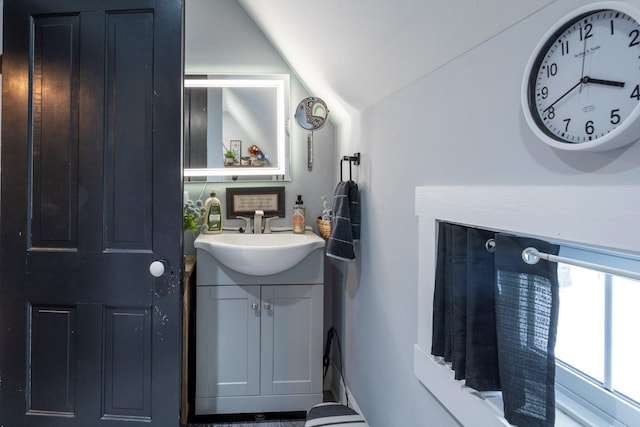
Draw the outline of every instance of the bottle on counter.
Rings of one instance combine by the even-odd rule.
[[[293,232],[297,234],[301,234],[305,233],[305,208],[302,199],[301,195],[298,195],[294,206],[293,215]]]
[[[207,226],[203,228],[202,232],[206,234],[214,234],[221,233],[222,229],[222,216],[221,205],[220,201],[216,196],[215,190],[211,189],[210,197],[206,199],[205,205],[205,209],[204,224]]]

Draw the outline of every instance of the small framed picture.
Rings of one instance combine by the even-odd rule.
[[[285,187],[235,188],[226,188],[227,218],[234,218],[242,215],[251,216],[255,213],[255,210],[259,209],[264,211],[265,216],[277,216],[281,218],[285,218]]]
[[[234,154],[234,159],[236,164],[240,164],[241,151],[242,141],[240,140],[230,140],[230,149]]]

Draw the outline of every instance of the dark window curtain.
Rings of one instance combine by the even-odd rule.
[[[503,399],[506,419],[512,424],[520,426],[553,426],[555,419],[555,357],[554,352],[557,329],[559,301],[559,292],[556,263],[541,260],[536,264],[530,265],[522,261],[522,251],[528,247],[534,247],[542,252],[557,255],[559,247],[546,242],[534,239],[496,235],[496,304],[500,377],[503,385]]]
[[[438,282],[444,285],[437,288],[436,296],[439,300],[437,313],[434,303],[434,334],[438,334],[439,340],[433,339],[432,354],[444,357],[445,361],[451,363],[457,380],[465,378],[466,334],[466,294],[465,290],[466,276],[466,228],[450,224],[441,224],[439,234],[437,274]],[[437,318],[438,327],[435,326]]]
[[[445,361],[451,363],[457,380],[465,379],[465,385],[481,391],[500,390],[500,383],[498,371],[494,288],[495,284],[494,255],[485,248],[486,241],[495,237],[493,232],[440,222],[438,234],[438,248],[433,313],[432,355],[443,357]]]
[[[465,380],[465,385],[480,391],[503,390],[505,418],[511,423],[520,426],[553,426],[555,410],[554,382],[555,362],[553,351],[557,326],[558,290],[555,264],[542,260],[534,266],[522,262],[522,249],[532,246],[543,252],[557,254],[558,247],[539,240],[500,235],[490,231],[441,222],[438,226],[438,244],[433,314],[432,353],[450,363],[456,379]],[[488,251],[485,243],[490,239],[496,239],[496,253]]]
[[[500,390],[501,381],[499,376],[496,327],[494,254],[486,249],[486,242],[493,237],[494,233],[484,230],[469,228],[467,232],[469,253],[468,251],[469,262],[467,278],[467,327],[469,332],[467,336],[467,372],[466,385],[480,391]]]

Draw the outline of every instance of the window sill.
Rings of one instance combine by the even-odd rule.
[[[502,417],[502,408],[490,403],[493,397],[486,397],[475,390],[465,386],[462,381],[454,380],[452,372],[446,364],[439,363],[431,356],[423,351],[419,346],[414,345],[414,373],[419,380],[448,411],[463,425],[481,425],[485,427],[503,427],[511,425]]]
[[[463,381],[453,379],[453,373],[446,364],[436,361],[432,356],[425,353],[419,346],[414,345],[414,373],[419,380],[440,403],[463,425],[481,425],[485,427],[501,427],[510,426],[503,415],[501,392],[482,393],[465,386]],[[566,395],[557,391],[556,427],[579,427],[584,425],[608,425],[617,426],[623,424],[604,424],[600,421],[594,424],[593,414],[589,414]],[[582,420],[583,424],[575,420]]]

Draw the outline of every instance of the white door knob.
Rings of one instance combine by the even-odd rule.
[[[149,269],[150,272],[152,276],[156,277],[160,277],[164,274],[165,270],[165,263],[162,261],[155,261],[150,264]]]

